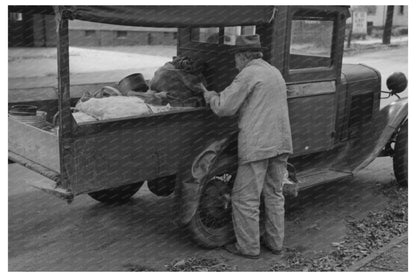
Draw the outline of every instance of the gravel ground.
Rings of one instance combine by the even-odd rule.
[[[385,253],[377,257],[369,263],[363,266],[359,271],[383,271],[408,272],[408,238]]]
[[[388,198],[388,205],[384,209],[377,211],[371,211],[362,219],[347,219],[345,223],[347,228],[346,235],[342,241],[332,243],[334,251],[324,251],[311,256],[306,256],[295,249],[287,249],[287,253],[285,258],[271,267],[271,271],[346,271],[352,266],[372,253],[386,245],[395,238],[407,232],[408,228],[408,192],[407,188],[402,188],[393,182],[390,184],[386,184],[380,187],[380,192]],[[407,239],[404,245],[400,244],[370,262],[366,267],[362,267],[360,271],[407,271]]]

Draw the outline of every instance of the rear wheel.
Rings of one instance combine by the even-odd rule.
[[[408,121],[406,120],[400,127],[396,140],[394,149],[393,162],[393,166],[395,175],[397,182],[400,186],[408,186]]]
[[[170,175],[172,176],[167,176],[159,178],[152,180],[148,180],[147,183],[149,190],[153,193],[158,196],[168,196],[174,192],[176,180],[176,176],[174,175]]]
[[[136,183],[122,186],[120,187],[93,192],[89,193],[88,195],[97,201],[109,204],[120,203],[124,203],[128,201],[140,188],[143,184],[143,182],[139,182],[141,183]]]
[[[204,247],[211,248],[219,247],[231,242],[234,240],[234,235],[231,210],[231,192],[235,174],[232,174],[227,172],[220,175],[212,174],[203,185],[198,209],[189,224],[188,228],[194,240],[200,245]]]

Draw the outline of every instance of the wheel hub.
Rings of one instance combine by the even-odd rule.
[[[201,219],[205,226],[215,228],[220,228],[228,224],[232,220],[231,211],[231,188],[229,180],[223,180],[216,177],[209,181],[204,191],[203,192],[203,196],[201,200],[201,207],[200,211],[201,213]]]

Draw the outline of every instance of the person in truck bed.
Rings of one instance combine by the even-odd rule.
[[[201,84],[206,102],[210,104],[212,111],[219,116],[230,116],[239,113],[238,157],[239,162],[237,174],[231,195],[233,222],[237,242],[224,247],[231,253],[250,258],[258,258],[260,253],[259,209],[261,193],[263,192],[265,204],[265,233],[263,242],[265,246],[275,254],[280,254],[283,247],[284,231],[284,210],[283,179],[286,172],[288,155],[292,153],[291,130],[289,120],[286,87],[285,81],[278,69],[263,60],[262,48],[259,35],[237,36],[235,46],[233,50],[235,54],[235,63],[239,73],[230,85],[221,92],[209,91]]]

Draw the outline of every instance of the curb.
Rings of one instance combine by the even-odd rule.
[[[349,272],[358,271],[359,269],[367,264],[379,256],[383,254],[389,250],[396,245],[408,238],[408,232],[405,233],[399,237],[395,238],[386,245],[383,247],[375,251],[371,254],[363,259],[354,264],[345,270],[345,271]]]
[[[351,56],[371,51],[371,50],[376,51],[383,51],[393,49],[397,49],[408,46],[408,43],[392,44],[386,45],[379,43],[375,44],[361,45],[355,45],[350,48],[344,47],[344,55],[349,56]]]

